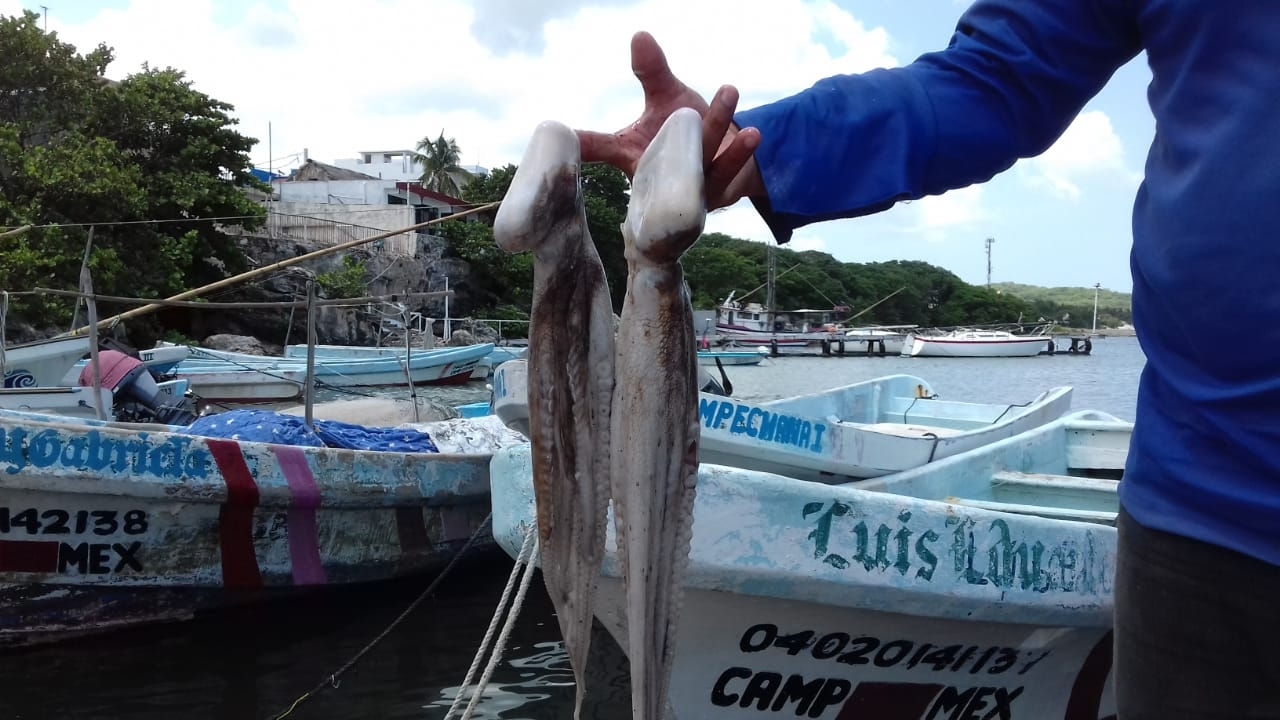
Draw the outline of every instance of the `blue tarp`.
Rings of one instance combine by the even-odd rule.
[[[387,428],[372,428],[331,420],[314,420],[315,430],[309,429],[302,417],[260,410],[233,410],[200,418],[180,432],[196,436],[298,446],[323,447],[390,452],[419,453],[435,453],[439,451],[427,433],[415,430]]]

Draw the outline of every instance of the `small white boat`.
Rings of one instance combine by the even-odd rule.
[[[875,477],[913,468],[995,442],[1050,422],[1070,410],[1071,387],[1054,387],[1019,405],[940,400],[930,385],[920,378],[907,375],[893,375],[806,395],[759,403],[705,395],[700,400],[701,430],[700,461],[828,482],[841,482],[847,479]]]
[[[759,347],[757,349],[736,351],[728,350],[701,350],[697,351],[698,360],[700,365],[715,366],[718,360],[720,365],[726,366],[735,365],[759,365],[764,358],[768,357],[769,352],[767,348]]]
[[[853,478],[869,478],[914,468],[996,442],[1055,420],[1070,409],[1071,387],[1055,387],[1020,405],[994,404],[941,400],[923,379],[906,375],[893,375],[816,393],[766,402],[754,402],[702,392],[699,401],[701,424],[699,461],[774,473],[827,483],[837,483]],[[493,410],[509,427],[528,435],[527,372],[522,363],[506,363],[495,376]]]
[[[103,350],[98,353],[100,372],[98,390],[94,389],[95,381],[87,361],[79,366],[79,373],[57,386],[21,388],[7,388],[0,390],[0,409],[50,414],[67,417],[99,418],[138,423],[186,424],[194,419],[194,403],[186,396],[190,384],[184,379],[157,381],[149,366],[140,359],[115,350]]]
[[[300,417],[257,411],[209,416],[186,428],[149,426],[0,411],[0,581],[0,607],[21,609],[0,613],[0,647],[56,640],[126,626],[189,618],[207,608],[305,589],[402,577],[438,568],[480,527],[489,511],[489,465],[496,437],[519,438],[491,418],[445,421],[404,428],[369,428],[317,419],[317,432],[308,432]],[[483,531],[481,544],[493,542]]]
[[[163,375],[168,373],[191,354],[189,346],[175,344],[140,350],[137,351],[137,358],[153,375]],[[85,358],[75,363],[69,372],[63,376],[60,385],[71,386],[77,385],[84,369],[88,365],[89,359]]]
[[[854,718],[1115,718],[1111,635],[1116,548],[1117,480],[1123,471],[1132,425],[1102,413],[1081,412],[970,452],[879,479],[837,486],[703,463],[698,476],[692,538],[669,700],[686,717],[730,720],[768,710],[780,715],[830,720]],[[536,520],[528,444],[496,452],[491,466],[494,538],[514,558]],[[626,611],[611,520],[595,615],[625,650]]]
[[[885,354],[896,355],[901,353],[909,335],[905,330],[915,326],[904,326],[902,327],[862,327],[849,329],[844,333],[845,353]]]
[[[63,385],[63,379],[78,361],[90,353],[89,340],[87,336],[57,337],[44,340],[4,347],[0,347],[0,366],[3,370],[4,388],[53,387]]]
[[[1053,339],[1045,334],[1017,335],[1005,331],[987,330],[956,330],[940,335],[928,335],[912,334],[905,342],[899,355],[913,357],[1028,357],[1049,353],[1053,345]]]

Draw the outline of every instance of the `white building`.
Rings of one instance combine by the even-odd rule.
[[[360,151],[357,158],[336,159],[333,163],[336,167],[365,174],[377,178],[403,181],[420,179],[423,173],[422,165],[413,160],[416,151],[406,149],[400,150]],[[488,173],[488,169],[478,166],[463,166],[464,170],[473,175],[483,175]]]
[[[423,188],[417,181],[374,177],[368,174],[307,159],[289,178],[273,181],[276,201],[269,204],[268,228],[273,237],[289,237],[334,244],[396,230],[454,214],[468,208],[463,200]],[[416,255],[417,240],[412,233],[389,238],[380,245],[397,254]]]

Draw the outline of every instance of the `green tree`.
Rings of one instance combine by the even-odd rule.
[[[241,190],[244,185],[268,189],[249,176],[249,151],[257,141],[237,133],[231,107],[194,90],[179,70],[146,68],[115,84],[102,77],[113,57],[104,45],[83,56],[52,33],[41,32],[38,15],[29,12],[0,20],[0,148],[0,228],[27,223],[40,226],[24,235],[0,240],[0,288],[26,290],[36,286],[76,288],[88,227],[95,226],[90,264],[97,293],[141,297],[167,296],[244,269],[245,259],[234,241],[214,219],[249,228],[260,226],[264,211]],[[16,304],[12,311],[35,326],[62,325],[70,319],[71,307],[65,302],[31,300]]]
[[[413,160],[421,165],[423,169],[420,180],[424,188],[455,197],[462,192],[457,178],[464,178],[463,185],[467,184],[465,180],[470,178],[470,174],[460,166],[461,152],[457,142],[452,138],[445,138],[443,130],[435,140],[427,136],[418,141]]]

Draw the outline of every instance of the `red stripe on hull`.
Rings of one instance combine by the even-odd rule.
[[[225,440],[208,439],[206,442],[227,486],[227,502],[221,506],[219,516],[219,538],[224,587],[230,588],[255,589],[262,587],[263,583],[253,544],[253,513],[259,501],[259,490],[237,443]]]

